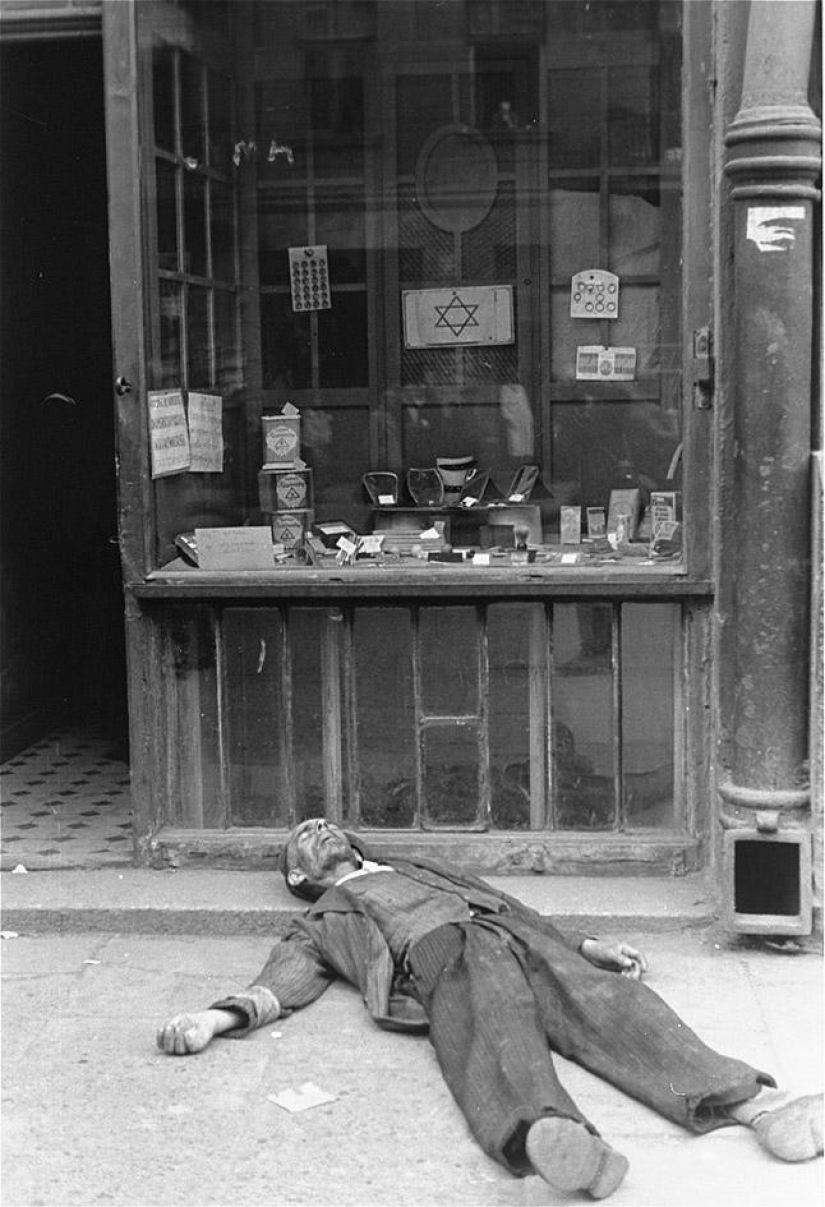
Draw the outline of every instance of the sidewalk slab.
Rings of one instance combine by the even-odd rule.
[[[302,907],[287,891],[280,876],[272,872],[211,869],[156,870],[130,867],[0,873],[0,915],[3,929],[29,933],[88,931],[182,934],[278,934]],[[596,931],[607,926],[664,930],[703,925],[713,919],[713,902],[702,873],[678,878],[668,877],[623,878],[619,877],[541,876],[487,877],[488,882],[556,921]]]

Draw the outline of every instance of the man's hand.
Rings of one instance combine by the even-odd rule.
[[[159,1048],[168,1054],[185,1055],[199,1052],[206,1048],[214,1036],[239,1025],[240,1021],[239,1016],[229,1011],[217,1009],[209,1009],[198,1012],[177,1014],[157,1031],[157,1043]]]
[[[622,942],[617,943],[594,939],[585,939],[580,946],[581,953],[591,963],[598,967],[619,972],[624,976],[638,980],[648,968],[647,960],[643,954],[629,944]]]

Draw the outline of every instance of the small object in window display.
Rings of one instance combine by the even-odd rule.
[[[271,524],[272,538],[275,543],[282,544],[285,550],[292,552],[302,548],[305,535],[312,522],[312,511],[307,509],[289,511],[283,510],[274,512],[271,516]]]
[[[635,381],[637,353],[634,347],[610,347],[585,345],[577,347],[576,366],[576,380]]]
[[[199,566],[197,542],[194,531],[177,534],[175,538],[175,544],[187,562],[196,567]]]
[[[617,319],[619,308],[619,277],[615,274],[603,269],[582,270],[574,275],[571,282],[571,295],[570,318],[603,319]]]
[[[666,520],[659,524],[651,540],[649,549],[650,555],[653,559],[664,559],[680,555],[682,548],[682,522],[673,520]]]
[[[274,558],[272,534],[268,526],[251,526],[221,526],[195,529],[200,570],[222,571],[227,570],[273,570]]]
[[[326,549],[336,549],[341,536],[355,542],[357,535],[349,525],[341,521],[327,521],[316,523],[312,525],[313,534],[319,538]]]
[[[268,513],[280,511],[293,511],[310,509],[312,505],[312,470],[307,468],[300,470],[272,470],[262,469],[258,474],[259,507],[261,511]]]
[[[372,471],[363,475],[362,482],[373,506],[392,506],[397,505],[399,496],[399,482],[397,474],[387,471]]]
[[[459,495],[458,505],[464,508],[471,508],[482,503],[488,490],[490,479],[490,470],[477,473],[465,486]]]
[[[277,468],[298,468],[300,461],[300,429],[301,421],[300,412],[291,402],[287,402],[279,414],[262,416],[262,423],[264,450],[264,469]]]
[[[440,506],[444,503],[444,483],[437,468],[417,468],[413,467],[407,470],[407,488],[411,497],[416,505],[421,507]]]
[[[444,485],[444,501],[447,506],[457,506],[466,487],[474,478],[478,472],[475,458],[471,456],[461,457],[436,457],[436,467]]]
[[[579,545],[581,541],[581,506],[562,506],[560,510],[560,543],[564,545]]]
[[[327,248],[324,244],[304,247],[289,247],[289,256],[293,311],[301,312],[331,308],[331,298],[328,267]]]
[[[527,503],[539,480],[540,470],[538,465],[529,464],[520,467],[514,476],[505,496],[507,501],[511,503]]]
[[[651,536],[655,537],[661,524],[674,522],[681,519],[681,492],[671,491],[652,491],[650,497]]]
[[[601,507],[586,507],[586,512],[587,534],[589,539],[595,540],[606,537],[606,520],[605,509]]]
[[[617,535],[618,520],[621,515],[625,518],[626,540],[631,541],[636,534],[641,510],[641,491],[636,487],[626,489],[618,489],[611,491],[607,523],[607,534]]]

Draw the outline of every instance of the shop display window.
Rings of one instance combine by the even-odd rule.
[[[351,826],[399,830],[589,831],[606,834],[680,830],[685,824],[679,734],[683,707],[679,652],[682,615],[676,604],[496,603],[473,606],[310,607],[305,605],[174,609],[166,626],[173,677],[166,701],[165,732],[187,735],[166,751],[177,824],[187,827],[234,826],[282,828],[319,813]]]
[[[148,86],[141,98],[146,147],[145,203],[150,264],[146,462],[152,500],[149,569],[197,574],[196,530],[254,526],[271,531],[273,574],[379,567],[403,574],[426,572],[430,556],[463,550],[455,565],[519,571],[524,545],[535,573],[551,575],[559,567],[638,574],[683,568],[683,516],[686,341],[683,334],[682,5],[675,0],[571,3],[554,0],[392,0],[218,4],[148,2],[136,7]],[[312,486],[296,535],[284,541],[286,507],[262,476],[287,469],[310,474]],[[432,470],[443,483],[438,515],[410,493],[409,471]],[[283,415],[300,417],[299,437],[289,450],[267,448],[267,423]],[[375,474],[395,474],[399,489],[393,497],[373,498],[363,480]],[[318,525],[344,524],[356,537],[344,548],[325,546]],[[464,482],[446,481],[440,462],[460,457],[469,463]],[[526,465],[539,469],[528,495],[513,499],[512,485]],[[421,550],[418,536],[443,519],[440,548]],[[616,526],[615,491],[632,500],[625,524]],[[448,758],[432,731],[432,774]],[[532,508],[523,540],[524,518],[506,513],[512,503]]]

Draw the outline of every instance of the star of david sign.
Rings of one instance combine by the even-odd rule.
[[[446,306],[435,306],[435,310],[438,317],[434,325],[436,329],[441,328],[447,328],[457,337],[463,334],[467,328],[480,326],[475,316],[478,309],[478,304],[467,304],[456,294]]]

